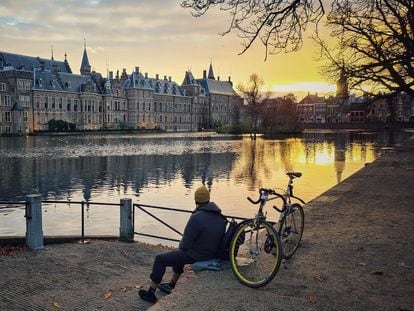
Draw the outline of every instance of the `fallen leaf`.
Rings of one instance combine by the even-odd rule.
[[[140,289],[144,287],[141,285],[135,285],[135,288],[139,288]]]
[[[108,300],[111,299],[112,295],[112,292],[111,291],[107,291],[106,293],[105,291],[104,298],[104,299]]]
[[[70,270],[73,270],[77,267],[74,265],[69,265],[66,267]]]
[[[61,309],[61,307],[57,302],[53,302],[53,308],[56,309]]]
[[[359,262],[358,264],[362,266],[366,266],[368,265],[364,262]]]
[[[323,277],[319,275],[315,275],[314,278],[315,279],[321,282],[322,282],[326,279],[324,278]]]
[[[309,294],[308,298],[308,302],[312,304],[316,304],[317,300],[315,293],[310,293],[312,294]]]
[[[126,292],[128,289],[126,287],[121,290],[124,292]]]

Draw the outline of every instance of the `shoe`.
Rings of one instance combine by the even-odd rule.
[[[171,286],[170,283],[161,283],[160,285],[159,283],[158,289],[162,292],[166,294],[171,294],[171,293],[174,288],[174,287]]]
[[[142,299],[151,303],[155,303],[157,300],[157,298],[154,293],[150,292],[149,291],[144,289],[140,289],[138,292],[138,293],[141,298]]]

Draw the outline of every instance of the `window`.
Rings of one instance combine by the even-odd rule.
[[[11,132],[11,127],[9,126],[5,126],[5,132],[6,134],[10,134]]]
[[[67,105],[67,111],[71,111],[71,105],[69,102]]]
[[[24,88],[24,81],[22,80],[17,80],[17,87],[19,90],[23,90]]]
[[[51,108],[54,109],[55,107],[55,98],[53,98],[55,97],[51,98]]]
[[[6,106],[11,106],[11,99],[10,95],[5,95],[3,98],[3,105]]]
[[[19,102],[21,103],[22,107],[29,108],[30,108],[31,100],[30,101],[30,96],[26,95],[19,95]]]
[[[25,111],[23,113],[23,120],[26,124],[28,121],[28,113],[29,112]]]
[[[6,111],[5,113],[4,122],[11,122],[11,113],[10,111]]]
[[[24,90],[31,90],[32,84],[32,82],[27,80],[25,80],[24,83]]]
[[[6,91],[6,84],[5,83],[1,83],[0,81],[0,91]]]

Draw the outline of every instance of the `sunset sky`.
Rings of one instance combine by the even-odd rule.
[[[229,17],[224,13],[214,10],[199,18],[192,17],[190,11],[180,7],[178,0],[126,0],[122,1],[108,0],[68,0],[64,1],[38,0],[23,1],[17,0],[1,0],[0,5],[0,51],[50,58],[52,44],[55,60],[63,60],[65,51],[73,73],[79,73],[84,41],[86,37],[89,60],[93,69],[106,75],[106,68],[115,72],[125,67],[129,73],[137,66],[152,77],[156,74],[170,76],[181,85],[186,70],[190,68],[196,78],[202,77],[202,71],[207,68],[212,60],[215,75],[227,80],[230,75],[235,85],[248,79],[250,74],[256,73],[263,78],[269,90],[278,91],[282,94],[292,91],[301,96],[303,91],[317,92],[334,91],[334,87],[319,74],[317,58],[318,50],[312,40],[307,36],[302,51],[294,53],[272,55],[264,62],[264,48],[259,42],[243,55],[237,56],[242,49],[240,39],[234,34],[223,36],[218,35],[228,27]]]

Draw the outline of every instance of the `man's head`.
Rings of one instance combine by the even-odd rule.
[[[198,204],[208,203],[210,200],[210,194],[208,190],[205,186],[201,186],[196,190],[194,195],[195,203]]]

